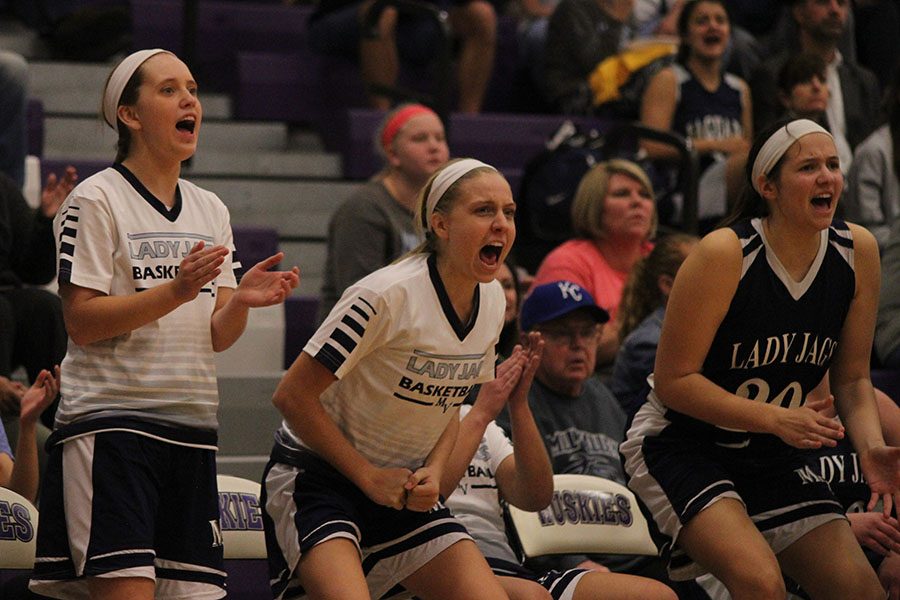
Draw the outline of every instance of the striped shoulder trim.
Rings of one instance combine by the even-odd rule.
[[[348,311],[344,315],[340,322],[334,329],[315,357],[320,362],[333,373],[337,371],[355,349],[365,332],[366,327],[372,318],[378,314],[374,306],[360,295],[353,303]]]
[[[854,270],[854,249],[852,233],[849,227],[844,221],[835,219],[829,228],[828,233],[828,237],[829,243],[847,263]]]
[[[59,240],[58,283],[67,283],[71,281],[73,262],[75,251],[75,243],[77,235],[80,207],[77,205],[68,204],[63,210],[61,217],[62,219],[59,234]]]
[[[762,238],[755,225],[759,220],[745,221],[735,224],[732,228],[738,238],[742,248],[742,257],[741,279],[743,278],[756,259],[764,245]]]

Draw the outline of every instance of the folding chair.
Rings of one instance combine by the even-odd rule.
[[[260,504],[260,483],[246,479],[227,475],[218,475],[217,480],[218,484],[220,523],[224,547],[225,568],[228,575],[227,584],[229,599],[254,599],[271,597],[269,582],[267,555]]]
[[[0,594],[7,582],[15,578],[28,577],[34,565],[38,519],[38,512],[34,505],[21,495],[6,488],[0,486]]]
[[[557,554],[612,554],[657,555],[657,549],[650,535],[647,522],[640,509],[633,493],[626,487],[614,481],[590,475],[562,474],[554,476],[554,493],[550,506],[538,512],[529,512],[507,505],[506,510],[509,531],[514,545],[518,544],[523,558]]]

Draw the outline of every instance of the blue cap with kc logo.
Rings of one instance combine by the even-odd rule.
[[[595,318],[598,323],[606,323],[610,318],[608,312],[597,305],[591,295],[579,285],[568,281],[557,281],[536,286],[526,298],[521,308],[520,325],[523,331],[529,331],[536,326],[563,316],[577,309],[585,308]]]

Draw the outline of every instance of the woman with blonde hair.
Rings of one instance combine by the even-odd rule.
[[[603,329],[597,353],[597,366],[611,363],[619,345],[618,327],[614,323],[624,287],[633,266],[650,252],[653,246],[650,240],[655,235],[657,220],[653,188],[647,174],[635,163],[621,159],[613,159],[594,166],[582,179],[576,191],[572,207],[572,222],[576,237],[560,245],[548,254],[538,269],[532,287],[553,281],[568,280],[578,284],[588,291],[598,304],[610,314],[611,320]]]
[[[280,382],[272,400],[285,417],[263,477],[262,505],[274,597],[291,596],[300,585],[311,598],[380,599],[398,584],[425,600],[460,598],[502,599],[507,597],[463,526],[457,522],[439,499],[439,485],[459,430],[458,408],[475,385],[493,379],[496,347],[507,303],[497,277],[515,238],[515,205],[509,185],[496,169],[472,158],[451,161],[435,173],[420,193],[417,219],[426,239],[415,251],[350,286]],[[526,355],[519,350],[512,358],[520,374]]]

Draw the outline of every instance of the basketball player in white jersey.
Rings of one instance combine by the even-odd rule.
[[[58,243],[60,291],[69,338],[68,352],[62,366],[62,396],[50,445],[50,461],[41,497],[37,557],[30,589],[57,598],[219,598],[225,596],[221,533],[219,529],[215,463],[218,398],[213,353],[230,347],[244,330],[250,308],[279,304],[299,282],[299,271],[268,272],[282,257],[276,254],[243,273],[234,249],[228,211],[218,197],[180,178],[181,163],[195,153],[203,112],[194,79],[185,64],[166,50],[143,50],[126,57],[110,74],[103,95],[103,117],[120,134],[115,165],[81,182],[68,197],[54,222]]]
[[[515,205],[508,182],[492,167],[470,158],[450,162],[434,174],[420,194],[417,218],[425,233],[425,242],[414,252],[349,287],[277,387],[273,401],[285,417],[264,476],[264,518],[274,596],[292,596],[300,586],[310,598],[379,599],[400,584],[424,600],[460,598],[498,599],[507,597],[469,536],[439,500],[439,483],[459,428],[458,408],[474,385],[494,378],[494,348],[504,321],[505,296],[496,276],[515,238]]]

